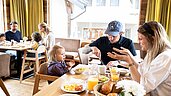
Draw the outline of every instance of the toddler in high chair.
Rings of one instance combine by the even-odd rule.
[[[55,45],[50,49],[49,54],[49,62],[48,71],[48,75],[57,76],[61,76],[69,71],[72,67],[73,65],[74,67],[75,63],[74,61],[66,62],[64,61],[65,55],[65,48],[62,46],[58,44],[59,45]]]

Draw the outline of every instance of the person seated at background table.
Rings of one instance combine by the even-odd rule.
[[[73,65],[74,67],[75,63],[74,61],[66,62],[64,61],[65,55],[65,48],[63,46],[59,45],[55,45],[50,49],[49,54],[49,62],[48,71],[48,75],[57,76],[61,76],[66,73],[70,71],[69,70],[72,68]]]
[[[138,37],[141,48],[141,50],[146,51],[147,51],[147,53],[145,57],[143,62],[139,64],[136,60],[132,55],[128,49],[122,48],[122,50],[121,50],[114,48],[114,52],[115,51],[117,52],[109,53],[108,52],[108,56],[112,58],[126,61],[128,64],[132,79],[138,82],[143,85],[148,95],[153,96],[170,96],[171,92],[171,48],[171,44],[168,39],[167,36],[166,32],[163,26],[159,23],[155,21],[151,21],[146,23],[145,23],[138,28]],[[122,55],[115,53],[118,52],[122,54]]]
[[[16,21],[12,21],[10,24],[10,30],[6,31],[5,34],[6,40],[11,42],[11,40],[13,40],[17,42],[21,42],[19,41],[22,40],[22,34],[18,29],[18,23]],[[20,73],[22,62],[22,58],[21,58],[23,54],[23,52],[19,50],[16,51],[12,50],[7,50],[6,53],[11,55],[11,58],[14,58],[14,60],[17,59],[17,62],[16,63],[18,64],[15,64],[15,68],[17,69],[17,74],[21,74]],[[14,41],[13,43],[10,44],[13,45]],[[16,57],[17,55],[17,58]]]
[[[5,32],[6,40],[9,41],[13,40],[19,42],[20,42],[21,39],[22,41],[22,36],[21,32],[17,29],[18,27],[18,23],[16,21],[12,21],[10,24],[10,27],[11,29]]]
[[[124,47],[130,50],[130,52],[134,55],[132,56],[136,56],[136,52],[134,46],[133,41],[127,38],[122,36],[123,31],[122,33],[123,24],[122,26],[121,22],[117,21],[112,21],[108,24],[107,31],[106,29],[105,34],[107,34],[107,36],[104,36],[99,38],[95,41],[89,44],[89,45],[91,48],[93,53],[97,56],[102,59],[103,64],[107,65],[108,63],[108,66],[111,62],[109,61],[114,61],[118,59],[114,59],[107,56],[107,52],[112,52],[113,50],[113,48],[117,48],[120,49],[120,47]]]
[[[0,45],[4,45],[6,40],[5,35],[4,33],[0,33]]]
[[[33,32],[31,38],[32,36],[32,42],[31,49],[33,50],[37,50],[37,49],[41,44],[42,46],[42,41],[41,43],[42,38],[39,32]],[[30,57],[35,57],[35,53],[28,53],[27,56]],[[41,55],[40,53],[39,56]]]
[[[44,43],[48,51],[50,48],[51,47],[55,44],[55,39],[54,35],[51,31],[49,27],[47,27],[45,32],[46,32],[47,35],[46,36],[44,40]]]

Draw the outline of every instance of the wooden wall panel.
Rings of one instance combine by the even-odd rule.
[[[139,19],[139,24],[141,25],[145,22],[146,12],[147,4],[148,0],[141,0],[140,9],[140,18],[139,16],[140,21]]]

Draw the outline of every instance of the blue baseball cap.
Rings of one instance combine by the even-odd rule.
[[[122,28],[123,28],[122,24],[118,21],[111,21],[108,25],[106,32],[105,30],[105,34],[106,34],[110,35],[115,36],[119,35],[120,32],[122,32]]]

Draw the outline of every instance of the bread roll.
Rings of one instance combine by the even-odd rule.
[[[118,94],[116,93],[110,93],[106,96],[118,96]]]
[[[114,83],[109,81],[109,82],[106,83],[102,85],[100,92],[101,93],[106,95],[110,93],[112,90]]]

